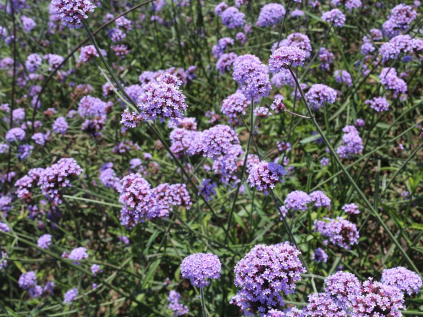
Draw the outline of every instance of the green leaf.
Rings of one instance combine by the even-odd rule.
[[[157,259],[150,267],[143,280],[141,286],[143,289],[150,280],[151,279],[154,272],[157,268],[159,265],[161,261],[161,259]]]
[[[409,228],[412,229],[422,230],[423,232],[423,224],[418,223],[414,223],[410,225]]]
[[[314,141],[320,138],[321,137],[320,134],[315,134],[317,135],[313,135],[306,138],[300,141],[301,144],[306,144]]]

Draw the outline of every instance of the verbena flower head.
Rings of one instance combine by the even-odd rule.
[[[334,75],[336,82],[345,84],[349,87],[351,87],[353,83],[352,80],[350,73],[344,70],[335,70]]]
[[[244,26],[245,21],[244,20],[245,14],[241,12],[235,7],[229,7],[219,16],[221,16],[222,22],[224,25],[230,29],[240,28]]]
[[[52,238],[50,234],[45,234],[40,237],[39,238],[37,242],[38,247],[39,247],[43,249],[48,249],[51,243],[51,240]]]
[[[81,174],[83,170],[82,169],[73,158],[62,158],[55,164],[50,167],[46,168],[41,174],[39,179],[38,184],[41,188],[42,192],[50,202],[51,201],[56,204],[62,204],[61,193],[61,189],[68,187],[72,187],[70,180]]]
[[[266,97],[269,93],[271,88],[268,71],[268,67],[261,62],[258,57],[248,54],[240,56],[235,60],[234,65],[233,79],[237,82],[241,89],[244,95],[249,99],[253,99],[257,97]]]
[[[338,305],[335,301],[329,294],[325,293],[316,293],[308,296],[309,302],[305,310],[305,315],[309,317],[324,317],[328,316],[335,317],[347,317],[347,314],[342,307]]]
[[[416,19],[417,15],[416,11],[413,10],[412,7],[404,4],[399,4],[392,9],[391,14],[390,20],[401,30],[407,30],[414,19]]]
[[[309,105],[310,106],[315,110],[319,109],[325,103],[333,104],[336,100],[337,95],[335,90],[325,85],[321,84],[314,84],[305,95],[305,97]]]
[[[7,213],[13,208],[12,203],[12,199],[10,196],[6,195],[0,195],[0,211],[4,213],[3,214],[5,218],[7,217]]]
[[[359,209],[357,205],[353,203],[349,204],[345,204],[342,208],[343,211],[350,214],[358,214],[360,213]]]
[[[0,270],[4,269],[3,268],[7,267],[7,260],[8,256],[6,252],[1,251],[0,254]]]
[[[319,232],[325,237],[329,238],[329,240],[332,244],[337,245],[342,248],[350,249],[351,245],[358,244],[359,234],[356,225],[346,220],[341,217],[337,217],[336,219],[323,218],[326,220],[324,221],[315,221],[315,231]]]
[[[348,306],[348,300],[350,296],[355,296],[360,294],[361,290],[361,284],[357,277],[354,274],[340,271],[327,277],[325,281],[326,285],[325,289],[326,293],[334,297],[338,300],[340,304],[344,306]]]
[[[333,62],[334,55],[325,48],[321,47],[319,51],[319,57],[321,64],[320,62],[319,68],[324,71],[329,71],[330,69],[330,64],[334,63]]]
[[[287,38],[285,42],[281,42],[279,46],[287,46],[296,47],[301,49],[309,53],[312,51],[310,40],[307,35],[300,33],[291,33]],[[306,53],[306,57],[310,56]]]
[[[403,267],[400,266],[395,268],[389,269],[384,269],[382,273],[382,278],[381,280],[382,284],[389,285],[397,288],[403,292],[407,292],[409,296],[413,294],[413,293],[418,294],[422,286],[422,280],[418,274]]]
[[[228,7],[228,5],[224,2],[222,2],[218,4],[215,6],[214,13],[215,11],[216,15],[221,16],[221,15]]]
[[[100,173],[99,178],[102,184],[107,188],[112,188],[116,190],[120,190],[120,181],[118,177],[116,175],[114,170],[110,167],[104,167],[106,168],[100,170]]]
[[[63,303],[65,304],[69,304],[78,296],[78,292],[77,288],[72,288],[72,289],[66,292],[64,296],[64,300]]]
[[[342,142],[341,146],[338,147],[337,152],[341,158],[351,158],[353,153],[354,154],[356,155],[360,154],[363,150],[362,140],[358,133],[357,129],[353,126],[347,126],[343,128],[343,130],[344,134],[342,138]]]
[[[35,285],[35,286],[28,289],[28,294],[30,298],[37,298],[41,296],[42,294],[42,287],[38,285]]]
[[[295,47],[288,46],[284,47],[281,47],[273,52],[269,60],[269,71],[272,73],[279,73],[282,69],[286,69],[292,66],[295,67],[299,66],[303,66],[305,59],[305,53],[302,49]]]
[[[58,133],[65,134],[69,126],[68,125],[65,118],[64,117],[60,117],[56,119],[52,126],[52,129],[54,133]]]
[[[26,62],[25,61],[25,66],[28,71],[28,72],[33,73],[37,71],[42,62],[42,58],[37,54],[32,54],[28,56]]]
[[[89,257],[87,252],[86,248],[82,247],[79,247],[72,250],[68,257],[68,259],[73,260],[80,260],[85,259]],[[80,265],[80,262],[74,262],[74,264],[79,265]]]
[[[370,105],[371,108],[378,112],[382,112],[390,110],[389,109],[389,104],[385,97],[376,97],[372,99],[374,100],[366,100],[365,103],[366,104]]]
[[[278,114],[284,112],[286,106],[285,106],[283,102],[284,98],[278,97],[280,98],[275,98],[275,99],[272,103],[270,107],[273,110]]]
[[[262,161],[251,168],[250,173],[248,177],[247,182],[251,187],[255,187],[259,191],[264,191],[265,195],[268,195],[269,189],[273,189],[277,183],[283,183],[283,177],[286,173],[285,169],[281,165],[271,162]]]
[[[27,272],[29,273],[25,273],[21,274],[20,279],[19,277],[18,283],[19,287],[26,290],[30,288],[35,286],[37,282],[35,272],[31,271]]]
[[[311,259],[318,263],[322,262],[326,263],[328,258],[328,256],[326,252],[321,248],[316,248],[313,253]]]
[[[275,245],[257,245],[242,259],[237,263],[234,270],[235,274],[235,284],[239,289],[238,294],[231,299],[231,303],[239,306],[245,316],[252,316],[257,313],[264,317],[272,308],[276,308],[284,305],[284,301],[280,293],[282,292],[286,295],[295,293],[295,283],[301,280],[301,274],[306,272],[298,256],[300,253],[295,247],[286,242]]]
[[[322,158],[320,162],[321,164],[321,166],[328,166],[330,161],[329,158]]]
[[[232,46],[234,45],[234,41],[233,39],[228,37],[224,37],[224,38],[219,39],[217,44],[213,46],[212,51],[214,57],[219,58],[225,51],[228,46]]]
[[[93,264],[91,267],[91,271],[94,275],[95,276],[98,274],[96,273],[102,272],[100,265],[96,264]]]
[[[170,185],[166,183],[162,183],[152,190],[152,193],[157,202],[157,205],[160,205],[160,214],[156,217],[161,217],[166,218],[168,217],[172,206],[182,206],[189,210],[192,205],[191,200],[185,184],[178,184]]]
[[[206,201],[210,201],[216,194],[215,188],[217,187],[217,184],[210,179],[203,179],[202,184],[202,185],[198,187],[199,191],[198,195],[202,194],[204,197]]]
[[[212,158],[216,158],[223,155],[227,154],[231,146],[240,143],[238,137],[236,133],[233,129],[228,126],[224,125],[217,125],[213,127],[202,132],[201,143],[203,150],[204,156]]]
[[[31,154],[33,149],[33,146],[26,144],[22,144],[24,145],[20,145],[18,149],[18,153],[17,155],[18,159],[23,160],[27,159]]]
[[[138,100],[138,106],[142,115],[147,119],[151,120],[158,119],[163,122],[165,118],[176,119],[182,119],[184,116],[184,112],[188,107],[185,101],[185,96],[179,89],[181,82],[176,76],[165,74],[159,77],[157,82],[151,82],[143,86],[143,91]]]
[[[401,309],[405,308],[404,303],[404,295],[398,288],[373,281],[374,279],[370,278],[362,284],[361,291],[360,293],[354,296],[350,296],[349,299],[351,303],[352,315],[359,317],[402,317]]]
[[[187,257],[182,261],[181,266],[181,271],[182,277],[189,279],[192,285],[199,288],[203,288],[211,283],[208,279],[219,279],[221,270],[221,263],[218,257],[210,253],[207,254],[203,253],[199,253],[197,254],[193,254]]]
[[[168,309],[173,310],[174,314],[174,316],[181,316],[187,314],[189,311],[188,307],[178,302],[180,301],[181,295],[175,291],[173,290],[171,290],[169,294],[168,301],[169,302]]]
[[[278,24],[283,18],[286,12],[283,5],[276,3],[271,3],[263,6],[261,9],[258,19],[256,23],[257,26],[262,27],[274,26]]]
[[[131,52],[131,50],[129,50],[127,45],[123,45],[124,44],[120,45],[114,45],[110,47],[113,50],[116,55],[117,56],[123,58]]]
[[[288,194],[284,202],[286,208],[293,211],[300,210],[304,211],[308,208],[308,204],[312,202],[312,198],[306,193],[302,191],[297,191],[292,192]]]
[[[51,10],[61,19],[64,24],[72,29],[82,27],[82,21],[88,18],[88,13],[93,12],[96,7],[90,0],[51,0]]]
[[[80,64],[81,63],[85,63],[97,57],[99,57],[99,55],[94,45],[89,45],[81,48],[79,59]],[[101,54],[104,56],[108,55],[107,54],[106,50],[100,49]]]
[[[344,14],[338,9],[333,9],[333,10],[323,13],[322,18],[322,20],[327,22],[334,26],[341,27],[345,24],[346,18]]]
[[[0,222],[0,231],[5,232],[10,232],[10,229],[6,223]]]
[[[380,75],[379,76],[380,81],[385,87],[385,89],[389,89],[395,91],[393,92],[397,94],[400,93],[405,93],[408,89],[406,82],[402,79],[397,76],[397,71],[393,68],[383,68]]]
[[[224,74],[232,69],[233,64],[238,57],[239,56],[235,53],[231,52],[227,54],[222,54],[218,60],[216,64],[216,69],[222,74]]]
[[[235,118],[241,115],[246,113],[246,107],[247,109],[249,103],[248,102],[245,96],[241,93],[236,93],[232,95],[231,95],[222,102],[222,107],[221,109],[222,113],[226,115],[230,120],[230,122]]]
[[[291,17],[293,18],[300,17],[304,16],[304,12],[298,9],[296,9],[291,12]]]
[[[19,141],[23,141],[25,139],[25,135],[26,135],[24,130],[20,128],[13,128],[9,130],[8,130],[5,136],[6,141],[11,142],[15,141],[15,140]]]
[[[238,34],[237,32],[235,39],[242,45],[244,45],[247,41],[247,37],[244,33],[240,32]]]
[[[325,195],[322,191],[314,191],[309,195],[311,199],[315,204],[315,206],[319,208],[321,207],[325,207],[330,209],[330,206],[331,202],[330,198]]]

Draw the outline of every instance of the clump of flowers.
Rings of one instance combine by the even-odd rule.
[[[70,179],[74,178],[82,173],[82,169],[73,158],[62,158],[55,164],[45,169],[40,176],[38,184],[41,188],[42,192],[50,202],[51,201],[56,204],[62,204],[62,196],[61,189],[68,187],[72,187]]]
[[[227,154],[231,146],[240,143],[237,135],[235,131],[228,126],[224,125],[217,125],[213,127],[202,132],[201,143],[204,155],[211,158],[216,158],[223,155]]]
[[[331,201],[329,197],[328,197],[321,191],[315,191],[310,194],[311,201],[313,201],[314,202],[316,207],[323,207],[330,208]]]
[[[324,218],[324,221],[319,221],[315,220],[315,231],[319,232],[325,237],[329,238],[329,240],[332,244],[337,245],[342,248],[350,249],[353,244],[358,244],[359,234],[356,225],[346,220],[345,221],[342,217],[338,217],[335,219]]]
[[[283,182],[283,177],[286,173],[285,169],[281,165],[271,162],[262,161],[251,168],[250,173],[248,177],[247,182],[251,187],[255,187],[259,191],[263,191],[267,196],[269,189],[273,189],[277,183]]]
[[[316,248],[313,253],[311,259],[315,261],[316,262],[322,262],[326,263],[328,258],[328,256],[326,252],[321,248]]]
[[[199,288],[203,288],[211,283],[208,279],[219,279],[221,270],[221,263],[218,257],[210,253],[207,254],[203,253],[199,253],[197,254],[193,254],[187,257],[182,261],[181,266],[181,273],[184,278],[190,279],[192,285]]]
[[[81,63],[85,63],[97,57],[99,57],[99,55],[94,45],[89,45],[81,48],[81,50],[79,58],[79,62]],[[108,55],[107,54],[106,50],[100,49],[101,54],[104,56]]]
[[[361,153],[363,149],[362,140],[358,133],[357,129],[353,126],[347,126],[343,128],[343,130],[344,134],[342,138],[342,145],[338,147],[337,152],[341,158],[351,158],[353,154],[357,155]]]
[[[159,78],[157,82],[151,82],[143,86],[143,91],[138,100],[138,106],[142,115],[143,115],[144,120],[150,120],[159,119],[162,123],[165,118],[176,119],[182,119],[184,116],[184,112],[188,107],[185,101],[185,96],[179,89],[181,82],[176,76],[165,74]]]
[[[270,72],[275,73],[279,72],[284,69],[291,67],[303,66],[305,59],[305,52],[301,49],[297,47],[283,46],[273,52],[269,60],[269,68]]]
[[[51,10],[61,19],[64,24],[72,29],[82,27],[82,21],[88,18],[88,13],[93,12],[96,7],[90,0],[51,0]]]
[[[321,84],[314,84],[305,95],[305,97],[309,105],[315,110],[319,109],[325,103],[333,104],[336,100],[337,95],[335,90],[325,85]]]
[[[326,285],[325,289],[326,293],[327,293],[334,297],[344,306],[348,306],[348,301],[351,296],[356,296],[360,294],[361,290],[361,283],[354,274],[341,271],[327,277],[325,281]]]
[[[25,135],[26,135],[24,130],[20,128],[13,128],[9,130],[8,131],[5,136],[6,141],[11,142],[15,141],[15,140],[19,141],[23,141],[25,139]]]
[[[201,193],[204,197],[206,201],[208,201],[212,199],[212,197],[216,195],[216,193],[215,189],[217,186],[217,184],[209,179],[204,179],[201,186],[198,187],[199,191],[199,195]]]
[[[360,213],[359,209],[357,205],[353,203],[349,204],[345,204],[342,208],[343,211],[350,214],[358,214]]]
[[[235,274],[235,284],[239,289],[238,294],[231,299],[231,303],[239,306],[246,316],[252,316],[257,313],[264,317],[272,308],[276,308],[284,305],[284,301],[280,293],[282,292],[286,295],[295,293],[295,283],[301,280],[301,274],[306,272],[298,256],[300,253],[295,247],[286,242],[281,244],[267,246],[263,245],[257,245],[242,259],[237,263],[234,270]]]
[[[334,55],[325,48],[321,47],[319,51],[319,55],[320,63],[319,68],[324,71],[329,71],[330,69],[330,64],[334,63],[333,62]]]
[[[68,125],[65,118],[63,117],[58,117],[53,124],[52,129],[54,133],[58,133],[65,134],[69,126]]]
[[[245,111],[248,106],[248,102],[246,97],[241,93],[236,93],[232,95],[231,95],[227,98],[223,100],[221,109],[222,113],[226,115],[230,120],[230,122],[235,118],[241,115],[246,113],[246,111]]]
[[[308,203],[312,202],[312,198],[306,193],[302,191],[294,191],[290,193],[289,193],[286,198],[284,202],[286,208],[293,211],[300,210],[305,211],[308,207]]]
[[[422,280],[418,274],[400,266],[395,268],[389,269],[384,269],[382,273],[382,277],[381,282],[383,284],[395,287],[405,293],[406,291],[410,296],[414,293],[417,294],[420,290],[422,286]]]
[[[252,99],[258,97],[264,97],[268,95],[271,88],[268,71],[268,67],[261,62],[258,57],[248,54],[240,56],[235,60],[234,65],[233,79],[237,82],[241,89],[243,93],[248,99]]]
[[[390,110],[389,109],[389,104],[385,97],[376,97],[372,99],[374,100],[366,100],[365,103],[366,104],[370,105],[371,108],[378,112],[382,112]]]
[[[168,309],[172,310],[174,312],[174,316],[181,316],[188,313],[189,311],[188,307],[187,306],[180,303],[179,302],[181,295],[175,291],[171,290],[168,297],[168,303],[169,301]]]
[[[229,45],[234,45],[234,41],[232,38],[226,37],[224,38],[219,39],[217,44],[213,46],[212,51],[213,54],[215,58],[217,58],[221,57],[224,53],[226,49]]]
[[[345,84],[349,87],[351,87],[353,83],[352,80],[350,73],[344,70],[335,70],[334,75],[336,82]]]
[[[245,14],[241,12],[235,7],[227,7],[229,8],[225,9],[221,15],[222,22],[227,28],[232,29],[243,27],[245,22],[244,20]]]
[[[265,4],[261,9],[260,14],[256,23],[257,26],[262,27],[274,26],[278,24],[283,18],[285,14],[286,13],[283,5],[275,3]]]
[[[402,79],[397,76],[397,71],[393,68],[383,68],[379,77],[381,84],[384,85],[385,89],[393,90],[395,94],[401,93],[405,93],[408,89],[406,82]]]
[[[333,298],[329,294],[325,293],[316,293],[308,296],[309,302],[305,310],[305,315],[311,317],[324,317],[328,316],[335,317],[346,317],[347,315],[343,308],[337,304]]]
[[[51,235],[49,234],[44,234],[38,239],[37,244],[40,248],[44,249],[48,249],[51,243]]]
[[[329,23],[334,26],[341,27],[345,24],[346,18],[344,14],[338,9],[333,9],[333,10],[323,13],[322,18],[322,20]]]
[[[227,54],[222,54],[219,58],[216,64],[216,69],[222,74],[224,74],[232,69],[233,65],[233,64],[238,57],[237,53],[231,52]]]
[[[82,247],[78,247],[78,248],[73,249],[69,255],[68,256],[69,259],[72,260],[80,260],[88,258],[88,254],[86,248]],[[74,264],[79,265],[80,265],[80,262],[74,262]]]
[[[63,303],[65,304],[69,304],[78,296],[78,292],[77,288],[72,288],[72,289],[66,292],[64,296],[64,300]]]

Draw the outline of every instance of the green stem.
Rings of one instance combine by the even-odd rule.
[[[205,317],[206,317],[205,303],[204,294],[204,289],[202,288],[200,288],[201,305],[202,311],[202,316]]]

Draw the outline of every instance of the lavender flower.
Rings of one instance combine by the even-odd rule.
[[[51,243],[51,235],[49,234],[45,234],[40,237],[39,238],[37,242],[38,247],[42,248],[43,249],[48,249]]]
[[[82,247],[79,247],[72,250],[68,257],[71,260],[80,260],[85,259],[89,257],[86,251],[87,251],[86,248]],[[74,262],[74,264],[79,265],[80,265],[80,262]]]
[[[55,164],[50,167],[46,168],[40,176],[38,184],[41,188],[42,192],[50,202],[51,201],[56,204],[62,204],[62,199],[61,188],[72,187],[70,180],[81,174],[83,170],[81,168],[73,158],[62,158]]]
[[[382,273],[382,277],[381,282],[382,284],[389,285],[395,287],[405,293],[406,291],[410,295],[414,294],[412,293],[418,294],[422,286],[422,281],[420,277],[417,273],[411,271],[403,267],[400,266],[395,268],[389,269],[384,269]]]
[[[181,316],[188,313],[189,311],[188,307],[178,302],[180,301],[181,295],[178,293],[172,290],[171,290],[169,294],[168,301],[169,302],[168,309],[173,310],[174,312],[174,316]]]
[[[128,48],[128,46],[126,45],[114,45],[110,47],[114,52],[116,55],[117,56],[123,58],[131,52]]]
[[[349,204],[345,204],[341,209],[345,212],[349,214],[358,214],[360,213],[359,209],[357,205],[353,203]]]
[[[284,202],[285,206],[287,209],[295,211],[300,210],[304,211],[309,207],[306,205],[312,202],[312,198],[306,193],[301,191],[294,191],[290,193],[289,193],[286,198]]]
[[[321,207],[325,207],[329,209],[330,209],[330,206],[331,202],[330,198],[325,195],[322,191],[314,191],[309,195],[312,201],[314,202],[316,207],[320,208]]]
[[[226,37],[219,39],[219,40],[217,44],[213,46],[212,51],[213,54],[215,58],[217,58],[221,57],[224,53],[226,49],[229,45],[233,46],[234,45],[234,41],[232,38]]]
[[[241,89],[244,95],[249,99],[253,99],[257,97],[264,97],[268,95],[270,91],[271,87],[269,79],[268,70],[267,66],[261,63],[258,57],[249,54],[238,57],[234,63],[233,79],[237,82]]]
[[[80,28],[82,25],[82,21],[88,18],[87,12],[93,12],[96,7],[91,1],[87,0],[51,0],[51,8],[57,15],[62,21],[65,25],[70,27],[71,29],[76,28]]]
[[[354,244],[358,244],[359,233],[358,232],[355,224],[343,219],[342,217],[338,217],[335,219],[324,218],[326,221],[315,221],[315,231],[319,232],[324,236],[328,238],[332,244],[337,245],[342,248],[350,249],[350,246]]]
[[[355,126],[360,127],[364,127],[365,123],[363,119],[358,118],[355,123]]]
[[[54,282],[50,281],[48,281],[45,285],[43,289],[43,293],[46,294],[52,294],[53,292]]]
[[[335,90],[325,85],[321,84],[314,84],[310,89],[305,95],[305,97],[308,103],[312,108],[314,110],[316,110],[320,108],[324,103],[328,103],[331,104],[335,102],[337,97],[336,92]]]
[[[358,133],[357,129],[353,126],[347,126],[343,128],[343,132],[345,133],[342,138],[342,145],[338,147],[337,152],[341,158],[352,158],[351,154],[355,154],[356,155],[361,153],[363,149],[362,140]]]
[[[78,292],[77,288],[72,288],[72,289],[66,292],[64,296],[64,300],[63,303],[65,304],[69,304],[78,296]]]
[[[361,288],[361,292],[357,295],[348,297],[351,303],[352,315],[359,317],[371,317],[375,316],[386,317],[401,317],[402,315],[400,309],[405,308],[404,303],[404,297],[402,292],[398,288],[377,282],[374,282],[372,278],[370,278],[364,282]]]
[[[276,98],[275,99],[272,103],[270,107],[273,110],[278,114],[284,112],[285,108],[285,106],[283,102],[281,102],[285,99],[282,97]]]
[[[333,10],[323,13],[322,18],[322,20],[334,26],[341,27],[345,24],[346,18],[344,14],[338,9],[333,9]]]
[[[202,194],[207,202],[211,200],[213,196],[216,196],[216,192],[215,189],[217,186],[215,182],[213,182],[209,179],[203,179],[202,185],[198,187],[199,191],[198,195]]]
[[[69,126],[68,125],[65,118],[63,117],[58,117],[53,124],[52,129],[54,133],[58,133],[65,134]]]
[[[389,104],[385,97],[376,97],[372,99],[374,100],[366,100],[365,103],[366,104],[370,105],[371,108],[378,112],[382,112],[390,110],[389,109]]]
[[[263,245],[257,245],[242,259],[237,263],[234,270],[235,274],[235,285],[240,289],[237,295],[232,298],[230,303],[234,304],[240,307],[245,316],[249,316],[258,313],[263,317],[272,309],[285,305],[280,291],[287,295],[295,293],[295,282],[301,281],[301,274],[306,271],[298,257],[300,253],[295,247],[286,242],[281,244],[267,246]]]
[[[207,254],[203,253],[199,253],[197,254],[193,254],[187,257],[182,261],[181,266],[181,271],[182,277],[189,279],[192,285],[199,288],[203,288],[211,283],[206,279],[219,279],[221,270],[221,263],[218,257],[210,253]]]
[[[340,271],[327,277],[325,281],[326,285],[325,289],[326,293],[334,297],[338,300],[341,305],[349,307],[348,302],[350,296],[356,296],[360,294],[361,290],[361,283],[354,274]]]
[[[13,128],[9,130],[8,130],[5,136],[6,141],[11,142],[15,141],[15,140],[19,141],[23,141],[25,137],[25,132],[23,129],[19,128]]]
[[[304,16],[304,12],[298,9],[296,9],[291,12],[291,17],[293,18],[300,17]]]
[[[181,82],[176,76],[165,74],[159,78],[157,82],[151,82],[144,86],[142,94],[138,97],[138,106],[142,115],[146,119],[154,120],[158,118],[160,122],[164,122],[164,118],[181,119],[184,117],[183,113],[188,107],[185,101],[185,97],[179,89]]]
[[[300,33],[292,33],[287,37],[286,42],[279,42],[280,46],[288,46],[300,48],[306,52],[306,58],[308,58],[309,54],[312,50],[311,44],[309,39],[307,35]]]
[[[342,307],[338,305],[332,297],[326,293],[317,293],[310,295],[308,295],[309,303],[306,307],[305,311],[305,315],[309,317],[324,317],[328,316],[335,317],[347,317],[346,313]]]
[[[322,263],[321,262],[327,263],[328,256],[326,252],[322,249],[320,248],[316,248],[313,253],[311,258],[316,262]]]
[[[41,296],[42,294],[42,287],[38,285],[35,285],[35,286],[28,289],[28,294],[30,298],[37,298]]]
[[[244,26],[244,20],[245,14],[239,11],[237,8],[233,7],[229,7],[219,16],[221,16],[222,22],[224,25],[230,29],[240,28]]]
[[[0,211],[2,211],[5,218],[7,217],[7,213],[13,208],[12,203],[12,199],[10,196],[6,195],[0,195]]]
[[[287,174],[284,168],[278,164],[271,162],[262,161],[251,168],[250,173],[248,177],[247,182],[251,187],[255,187],[259,191],[264,191],[265,195],[268,195],[269,189],[273,189],[277,183],[283,183],[283,176]]]
[[[107,188],[113,188],[118,191],[119,191],[120,187],[120,181],[118,177],[116,175],[113,169],[111,168],[113,165],[111,162],[111,167],[107,166],[107,167],[101,169],[100,172],[99,178],[102,184]],[[104,167],[107,163],[102,166]]]
[[[222,107],[221,109],[222,113],[226,115],[230,120],[230,122],[235,118],[241,115],[246,113],[246,111],[245,111],[248,106],[248,102],[245,96],[241,93],[236,93],[232,95],[231,95],[222,102]]]
[[[201,142],[204,154],[203,156],[206,156],[212,158],[216,158],[223,155],[227,154],[229,150],[232,145],[240,143],[237,135],[235,131],[228,126],[224,125],[217,125],[213,127],[204,131],[201,137]]]
[[[129,239],[125,236],[119,236],[119,241],[120,241],[125,244],[128,245],[130,244]]]
[[[286,46],[288,47],[281,47],[272,53],[269,60],[269,68],[270,72],[275,73],[279,72],[283,69],[286,69],[292,66],[295,67],[299,66],[303,66],[305,59],[305,53],[301,48]]]
[[[46,135],[42,133],[35,133],[31,138],[35,143],[40,145],[44,146],[45,142],[47,139],[47,135]]]
[[[278,24],[283,18],[284,17],[286,12],[283,5],[275,3],[271,3],[263,6],[261,9],[258,19],[256,23],[257,26],[262,27],[274,26]]]
[[[25,61],[25,66],[28,71],[28,72],[33,73],[37,71],[42,62],[42,58],[37,54],[32,54],[28,56],[26,62]]]
[[[19,287],[26,290],[30,288],[35,286],[37,282],[35,272],[31,271],[27,272],[29,273],[22,273],[18,281]]]

